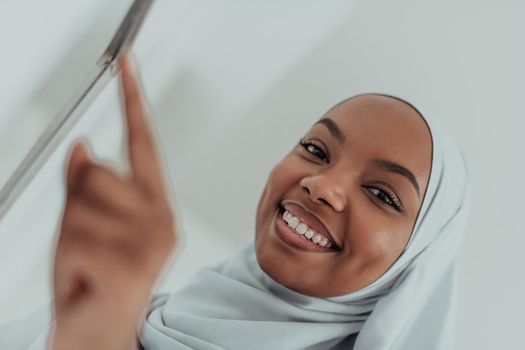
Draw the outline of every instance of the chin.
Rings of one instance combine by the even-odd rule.
[[[293,280],[295,276],[301,276],[300,272],[295,270],[293,265],[291,265],[286,259],[287,256],[282,254],[277,247],[271,245],[269,237],[260,237],[259,242],[256,242],[256,257],[258,264],[263,271],[275,281],[291,289],[296,289],[292,287],[298,282]]]

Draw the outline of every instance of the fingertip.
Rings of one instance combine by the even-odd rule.
[[[85,160],[89,160],[90,158],[88,149],[84,142],[77,142],[74,146],[71,157],[76,162],[80,162]]]
[[[132,74],[132,73],[135,69],[134,61],[132,53],[129,51],[122,54],[118,57],[118,63],[121,68],[121,76],[123,75],[127,75]]]
[[[77,164],[82,156],[83,148],[82,150],[82,146],[79,142],[73,146],[68,159],[67,173],[68,171],[68,179],[72,178],[73,173],[77,166]]]
[[[82,167],[86,164],[91,163],[91,157],[88,148],[85,143],[80,141],[76,143],[73,147],[69,160],[67,171],[67,179],[68,189],[72,190],[76,181],[76,179],[81,171]]]
[[[128,54],[126,53],[121,55],[120,55],[117,60],[119,65],[121,69],[121,76],[122,74],[124,69],[125,71],[127,64],[127,60]]]

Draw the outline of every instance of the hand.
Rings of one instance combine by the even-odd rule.
[[[68,349],[132,349],[136,340],[136,330],[151,299],[151,291],[161,271],[178,242],[176,219],[170,204],[170,198],[161,161],[156,149],[147,109],[133,64],[128,56],[120,61],[122,67],[121,80],[124,107],[128,130],[128,150],[131,172],[127,177],[120,176],[113,170],[94,161],[83,144],[77,143],[74,147],[69,161],[67,173],[67,196],[55,255],[53,287],[54,299],[55,325],[51,339],[51,348],[55,350]]]

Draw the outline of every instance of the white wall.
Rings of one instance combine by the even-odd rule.
[[[523,42],[525,3],[518,1],[472,1],[370,0],[365,2],[296,0],[255,2],[158,0],[137,40],[136,50],[146,89],[156,115],[156,124],[185,229],[185,245],[160,288],[175,289],[198,268],[226,257],[253,235],[255,207],[269,170],[327,108],[345,97],[364,91],[387,91],[408,98],[445,122],[461,143],[467,156],[473,185],[472,216],[460,259],[460,295],[457,349],[517,349],[522,322],[519,314],[524,308],[525,281],[520,277],[525,260],[520,252],[524,232],[518,219],[523,209],[525,168],[521,151],[525,146],[521,133],[524,126],[522,105],[525,53]],[[40,130],[29,125],[46,125],[39,117],[46,118],[75,78],[79,81],[91,62],[85,57],[97,57],[127,6],[127,2],[77,1],[53,0],[45,6],[38,1],[10,1],[0,4],[0,38],[7,53],[25,49],[18,60],[11,55],[0,55],[1,74],[11,84],[0,84],[0,134],[10,135],[18,111],[28,119],[21,131],[26,137],[1,138],[0,157],[1,164],[13,164],[13,141],[29,139]],[[64,160],[72,137],[88,136],[98,156],[120,161],[122,129],[116,87],[113,83],[106,90],[0,226],[0,322],[29,312],[49,297],[49,266],[54,234],[61,210]],[[23,40],[35,41],[34,45],[20,45]],[[10,171],[2,166],[1,177]]]

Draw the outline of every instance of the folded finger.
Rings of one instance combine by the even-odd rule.
[[[141,211],[142,195],[130,180],[123,178],[112,170],[100,164],[92,163],[82,169],[83,173],[76,185],[76,190],[74,196],[90,202],[94,206],[109,212],[124,215],[133,215]]]
[[[117,255],[129,255],[138,251],[141,238],[136,233],[138,232],[137,228],[130,227],[126,221],[113,216],[85,201],[76,199],[69,202],[63,217],[61,232],[61,244],[69,246],[80,244],[88,249],[113,251]]]

